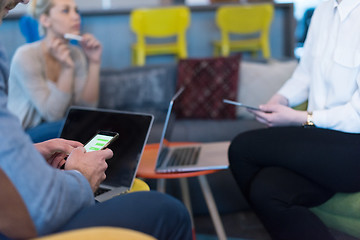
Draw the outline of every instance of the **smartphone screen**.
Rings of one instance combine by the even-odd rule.
[[[116,140],[119,135],[119,134],[115,132],[104,131],[100,131],[87,143],[86,143],[84,147],[87,153],[88,152],[95,151],[104,149],[105,148],[111,143]],[[65,164],[63,164],[60,168],[60,169],[64,169],[65,168]]]
[[[118,137],[119,134],[115,132],[99,131],[84,147],[86,150],[86,152],[101,150],[105,148]]]

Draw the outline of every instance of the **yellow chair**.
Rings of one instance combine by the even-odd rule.
[[[142,180],[138,178],[135,178],[132,186],[129,192],[144,191],[150,191],[150,188],[148,184]]]
[[[177,6],[176,7],[140,9],[136,9],[131,12],[130,19],[130,25],[132,30],[137,36],[137,42],[132,45],[132,65],[142,66],[145,65],[146,56],[150,55],[167,54],[175,54],[179,58],[186,58],[187,56],[186,31],[190,22],[190,12],[187,6]],[[177,41],[168,43],[150,43],[146,42],[151,38],[164,40],[175,37]]]
[[[136,231],[128,229],[111,227],[92,227],[90,228],[80,229],[54,234],[47,236],[42,237],[33,239],[31,240],[90,240],[97,240],[101,239],[112,240],[124,239],[129,240],[156,240],[155,238],[146,234]]]
[[[229,56],[230,52],[239,51],[243,52],[246,51],[251,52],[254,57],[259,50],[261,50],[265,59],[270,59],[269,30],[273,16],[274,8],[272,4],[253,4],[251,5],[228,5],[219,7],[216,13],[216,23],[221,31],[221,41],[214,41],[214,56]],[[230,39],[232,35],[240,35],[241,39],[233,40]]]

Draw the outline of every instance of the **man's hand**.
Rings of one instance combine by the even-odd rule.
[[[60,168],[65,162],[65,157],[66,157],[72,152],[74,148],[81,147],[83,146],[83,144],[79,142],[57,138],[56,139],[52,139],[47,141],[35,144],[34,145],[35,147],[50,165],[56,168]]]
[[[89,152],[85,152],[85,148],[81,147],[74,149],[67,159],[65,167],[65,170],[77,170],[83,174],[88,180],[94,193],[99,186],[101,182],[105,180],[106,177],[105,172],[108,166],[105,160],[109,159],[113,156],[113,152],[109,149]]]

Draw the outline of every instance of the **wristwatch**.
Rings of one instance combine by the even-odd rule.
[[[302,125],[305,127],[315,127],[315,125],[313,121],[313,113],[308,111],[307,114],[307,121]]]

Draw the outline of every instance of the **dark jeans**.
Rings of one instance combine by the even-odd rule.
[[[43,123],[35,127],[26,130],[26,132],[30,137],[34,143],[37,143],[59,137],[60,133],[60,131],[63,125],[65,120],[64,119],[54,122],[49,122]]]
[[[174,198],[168,195],[153,191],[147,192],[136,192],[123,195],[101,203],[83,209],[77,214],[64,226],[59,229],[59,232],[75,229],[97,226],[109,226],[126,228],[138,231],[151,235],[160,240],[188,240],[192,239],[191,221],[187,210],[181,202]]]
[[[324,224],[307,208],[319,205],[327,200],[337,192],[360,192],[360,134],[350,134],[337,131],[315,128],[283,127],[281,128],[271,128],[247,132],[239,135],[232,141],[229,150],[230,167],[241,190],[260,219],[264,224],[273,239],[295,240],[312,239],[334,239]]]

